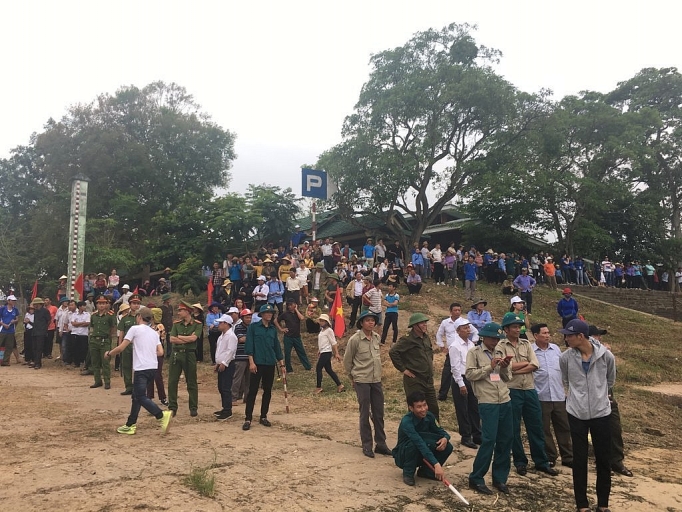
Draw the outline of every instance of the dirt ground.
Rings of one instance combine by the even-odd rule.
[[[221,423],[214,420],[211,412],[218,409],[219,397],[208,365],[201,365],[199,417],[190,418],[181,381],[180,409],[168,435],[163,437],[154,419],[142,411],[136,436],[118,435],[115,430],[128,416],[130,397],[120,396],[122,378],[114,377],[111,390],[89,389],[92,380],[49,360],[40,372],[15,364],[0,370],[0,384],[4,401],[2,415],[5,432],[0,479],[0,502],[3,511],[24,510],[116,511],[145,510],[214,511],[220,510],[361,511],[513,510],[552,511],[574,511],[570,472],[563,467],[558,478],[543,477],[531,470],[525,478],[512,473],[509,482],[512,496],[481,497],[465,488],[475,451],[456,445],[445,474],[472,504],[467,508],[442,484],[417,478],[416,488],[405,487],[391,457],[365,458],[361,452],[352,393],[314,397],[309,393],[293,391],[290,398],[291,414],[285,414],[281,383],[275,388],[270,416],[274,427],[267,429],[255,423],[251,431],[242,432],[243,407],[236,408],[232,419]],[[675,446],[652,447],[628,436],[627,464],[635,473],[634,479],[614,475],[611,508],[615,510],[682,511],[682,450]],[[196,467],[208,467],[216,479],[214,498],[205,498],[183,484],[183,477]],[[389,447],[395,443],[399,415],[391,414],[386,423]],[[303,378],[300,371],[290,377],[294,391],[296,378]],[[592,490],[595,475],[589,474]]]

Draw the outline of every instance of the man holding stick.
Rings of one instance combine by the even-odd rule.
[[[443,480],[444,474],[442,466],[453,451],[453,446],[449,442],[450,436],[438,423],[434,415],[429,411],[425,394],[421,391],[414,391],[408,395],[407,400],[409,413],[405,415],[401,421],[398,432],[398,441],[396,446],[392,451],[396,466],[403,469],[403,481],[406,485],[415,486],[414,472],[418,467],[417,476],[430,479]],[[424,461],[428,462],[433,469],[428,466]]]

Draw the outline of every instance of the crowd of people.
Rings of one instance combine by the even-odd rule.
[[[184,373],[190,417],[198,415],[197,361],[210,360],[216,372],[222,408],[213,413],[220,422],[233,417],[233,406],[245,405],[243,430],[251,430],[256,396],[263,390],[258,425],[271,427],[268,415],[275,373],[293,374],[292,351],[305,371],[313,368],[302,341],[303,331],[318,337],[315,393],[323,392],[323,370],[333,380],[336,393],[346,391],[331,361],[342,362],[359,402],[359,428],[363,454],[374,459],[375,454],[393,455],[407,485],[415,485],[414,476],[443,479],[443,464],[452,450],[451,436],[438,425],[440,403],[452,391],[461,445],[477,452],[468,484],[478,493],[492,494],[483,480],[492,463],[493,487],[508,494],[507,480],[512,463],[519,475],[526,475],[529,463],[520,433],[524,422],[534,470],[555,477],[558,460],[573,471],[576,504],[581,511],[587,508],[587,434],[600,441],[597,457],[598,510],[607,510],[611,471],[633,476],[623,463],[623,445],[617,406],[612,393],[616,366],[608,348],[599,338],[606,332],[586,323],[580,318],[579,307],[567,286],[557,304],[568,351],[549,342],[551,335],[548,325],[530,323],[533,288],[543,282],[556,288],[556,267],[551,256],[524,258],[451,246],[442,252],[438,243],[430,251],[426,242],[406,255],[397,241],[390,248],[371,240],[358,252],[327,239],[240,257],[230,254],[208,272],[210,297],[207,305],[183,301],[172,307],[170,268],[154,287],[121,285],[115,270],[105,281],[104,274],[95,274],[84,301],[70,300],[62,277],[56,306],[47,298],[35,297],[22,318],[11,295],[1,309],[0,346],[3,367],[9,365],[11,353],[20,362],[14,337],[17,324],[24,323],[24,366],[41,369],[44,357],[51,358],[56,340],[61,364],[93,376],[92,388],[111,389],[111,357],[115,356],[114,370],[122,372],[124,387],[120,394],[132,396],[131,414],[118,433],[134,435],[141,406],[157,418],[164,433],[179,410],[178,385]],[[462,279],[470,308],[452,302],[449,317],[439,323],[433,345],[428,331],[431,318],[420,312],[410,316],[407,335],[399,336],[397,321],[400,304],[399,285],[404,282],[408,293],[420,294],[422,281],[429,279],[437,285],[457,286]],[[397,447],[389,449],[384,432],[381,346],[393,329],[389,358],[402,377],[409,412],[400,424]],[[497,284],[511,281],[510,311],[496,324],[485,300],[475,297],[477,280],[482,277]],[[353,332],[341,352],[329,310],[340,292],[351,309],[347,329]],[[439,390],[435,390],[434,350],[446,352]],[[164,363],[169,365],[167,394],[162,371]],[[164,410],[153,402],[155,388]],[[205,355],[204,334],[209,342]]]

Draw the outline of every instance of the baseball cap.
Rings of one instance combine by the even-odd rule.
[[[599,335],[599,336],[607,334],[609,332],[605,329],[601,329],[594,325],[589,325],[589,336],[592,336]]]
[[[231,325],[233,324],[233,320],[231,316],[228,315],[230,314],[224,314],[216,321],[219,323],[227,323]]]
[[[586,337],[590,336],[589,335],[589,327],[587,323],[583,321],[578,319],[573,320],[569,321],[564,329],[560,329],[558,332],[565,335],[582,334]]]
[[[232,313],[239,313],[239,312],[238,308],[234,307],[230,307],[227,312],[228,315]]]

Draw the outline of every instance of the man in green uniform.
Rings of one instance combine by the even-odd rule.
[[[251,428],[252,417],[257,393],[262,384],[263,392],[262,396],[259,423],[266,427],[272,427],[267,417],[271,398],[272,387],[274,382],[275,367],[277,363],[281,368],[285,368],[282,350],[273,320],[275,309],[272,304],[267,304],[260,307],[259,314],[262,321],[250,324],[247,330],[244,351],[249,358],[250,379],[249,392],[246,398],[245,419],[242,429],[246,431]]]
[[[136,325],[136,317],[141,305],[141,298],[139,294],[134,294],[129,299],[129,310],[121,318],[118,323],[117,329],[118,333],[118,345],[122,344],[124,338],[127,332],[132,326]],[[125,388],[121,395],[132,395],[133,389],[133,345],[129,344],[121,351],[121,370]],[[121,312],[122,305],[118,312]]]
[[[453,446],[449,442],[450,436],[438,423],[435,417],[428,409],[428,405],[424,393],[420,391],[414,391],[408,395],[407,400],[409,413],[405,415],[401,421],[398,432],[398,442],[392,452],[396,465],[403,469],[403,482],[411,487],[415,485],[414,475],[415,469],[419,467],[416,475],[425,478],[442,480],[444,475],[442,466],[453,451]],[[430,469],[423,461],[424,459],[432,465],[435,472]]]
[[[173,415],[177,414],[178,404],[178,387],[180,376],[184,371],[189,400],[190,415],[195,418],[198,413],[198,390],[196,356],[196,342],[203,329],[203,323],[193,318],[193,306],[189,302],[181,301],[178,307],[179,320],[174,322],[171,329],[170,340],[172,347],[172,352],[169,371],[168,391],[169,409],[173,411]]]
[[[433,379],[433,351],[430,338],[427,333],[428,316],[422,313],[415,313],[409,318],[408,326],[411,330],[408,334],[400,338],[397,343],[393,345],[389,351],[389,355],[394,366],[399,372],[403,373],[403,384],[407,397],[414,391],[421,391],[425,395],[429,410],[438,421],[439,417],[439,407]]]
[[[393,454],[386,444],[386,436],[384,428],[384,398],[381,380],[382,376],[382,369],[380,345],[380,335],[373,330],[379,317],[370,311],[366,311],[359,316],[356,326],[359,330],[348,339],[344,356],[344,366],[346,373],[350,376],[357,398],[359,406],[359,428],[363,454],[370,458],[374,458],[376,453],[387,455]],[[370,416],[374,426],[374,440],[376,444],[374,451],[372,449],[372,432],[370,424]]]
[[[103,378],[105,389],[110,389],[111,368],[109,360],[104,357],[104,354],[111,349],[111,339],[114,334],[116,326],[116,318],[114,312],[109,309],[109,302],[106,297],[100,296],[96,301],[97,311],[91,315],[90,322],[91,331],[88,342],[91,361],[90,369],[92,370],[94,377],[94,384],[89,387],[94,388],[101,387]]]
[[[493,486],[504,494],[510,493],[506,484],[509,475],[511,462],[510,457],[513,439],[513,415],[509,389],[506,384],[511,378],[510,360],[495,354],[495,349],[500,339],[504,337],[502,329],[498,323],[490,322],[485,324],[478,334],[483,343],[467,352],[465,376],[470,383],[477,400],[481,422],[481,443],[474,461],[472,471],[469,476],[469,487],[479,493],[489,495],[494,494],[485,484],[484,478],[490,467],[492,460],[492,470]]]
[[[545,448],[541,406],[534,384],[533,374],[539,367],[539,363],[529,341],[520,337],[522,327],[525,323],[525,319],[513,312],[509,312],[503,317],[502,326],[507,337],[497,344],[495,351],[495,358],[509,358],[511,362],[511,369],[512,377],[507,383],[510,393],[513,416],[513,432],[514,438],[512,448],[513,460],[517,473],[522,476],[526,474],[528,461],[521,437],[521,420],[523,419],[526,429],[532,458],[535,464],[536,470],[552,476],[558,475],[557,471],[550,467]]]

